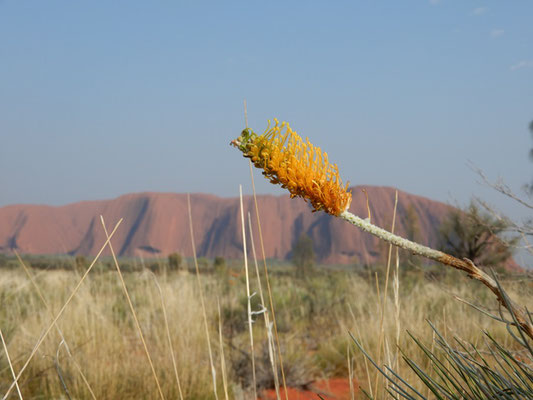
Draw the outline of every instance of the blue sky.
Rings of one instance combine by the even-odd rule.
[[[468,161],[483,169],[491,179],[503,178],[515,191],[533,178],[533,169],[527,155],[533,143],[527,127],[533,116],[533,1],[338,1],[244,2],[158,1],[20,1],[0,0],[0,206],[15,203],[63,204],[81,200],[110,198],[133,191],[211,192],[223,196],[237,196],[239,182],[249,191],[248,162],[227,144],[244,128],[243,99],[247,98],[249,126],[261,132],[271,117],[289,121],[294,129],[328,152],[330,159],[338,164],[343,178],[354,184],[387,185],[442,201],[466,202],[475,194],[517,216],[521,212],[481,184],[468,166]],[[283,193],[262,180],[257,185],[260,193]]]

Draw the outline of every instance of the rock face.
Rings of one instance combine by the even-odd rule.
[[[110,200],[81,202],[58,207],[38,205],[13,205],[0,208],[0,252],[8,253],[15,249],[21,253],[50,254],[95,255],[106,240],[99,217],[103,215],[109,231],[120,218],[124,219],[112,240],[116,253],[122,256],[165,256],[175,250],[188,257],[192,255],[188,223],[186,194],[161,193],[140,193],[126,195]],[[342,264],[355,262],[372,263],[379,259],[383,245],[378,245],[378,240],[343,221],[323,213],[312,213],[309,205],[300,199],[291,199],[287,196],[260,195],[258,199],[266,257],[284,259],[290,256],[291,247],[303,232],[312,237],[317,258],[323,263]],[[191,194],[191,201],[195,240],[198,255],[208,257],[222,256],[228,258],[242,258],[242,238],[238,198],[222,198],[207,194]],[[399,191],[396,225],[396,232],[404,235],[415,227],[418,231],[417,239],[422,244],[436,246],[438,226],[449,210],[449,205]],[[373,223],[390,229],[393,214],[395,189],[386,187],[359,186],[353,188],[352,212],[363,217],[368,217],[367,200],[362,188],[368,193],[369,207]],[[259,235],[256,224],[253,198],[248,196],[244,198],[245,213],[251,212],[255,245],[260,256]]]

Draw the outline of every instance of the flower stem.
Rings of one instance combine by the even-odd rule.
[[[445,253],[409,240],[394,234],[371,223],[347,211],[343,211],[339,216],[341,218],[363,230],[387,242],[416,254],[424,257],[466,272],[470,278],[480,281],[492,291],[496,296],[500,304],[515,316],[517,322],[528,336],[533,340],[533,326],[527,316],[527,310],[511,301],[495,280],[482,270],[477,267],[471,260],[466,259],[462,260]]]

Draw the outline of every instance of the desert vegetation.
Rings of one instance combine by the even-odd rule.
[[[352,333],[371,355],[378,355],[382,299],[385,283],[385,268],[352,266],[343,268],[318,266],[304,275],[290,264],[277,263],[270,275],[287,385],[304,388],[317,378],[347,377],[352,373],[361,387],[376,395],[375,371],[355,347],[348,333]],[[157,398],[157,390],[117,274],[102,262],[88,277],[58,323],[64,339],[56,329],[50,333],[20,381],[20,390],[25,398],[66,398],[66,388],[71,398],[93,398],[81,374],[81,369],[96,399]],[[382,361],[397,366],[399,374],[425,394],[427,390],[408,365],[398,359],[396,344],[421,367],[430,367],[430,361],[407,334],[406,329],[431,348],[435,346],[435,337],[428,320],[451,342],[455,336],[466,343],[475,343],[481,352],[489,350],[482,331],[487,330],[496,340],[511,349],[516,347],[504,325],[456,300],[454,295],[493,310],[496,305],[490,294],[478,282],[461,279],[460,273],[430,266],[411,267],[400,270],[398,296],[391,291],[385,309],[383,325],[385,350]],[[195,278],[186,268],[178,272],[168,267],[168,260],[151,260],[163,267],[155,274],[146,268],[125,273],[124,277],[138,316],[165,398],[179,398],[172,360],[174,355],[184,398],[213,398],[212,378]],[[211,267],[201,278],[217,377],[217,390],[220,398],[224,397],[221,364],[223,350],[230,398],[250,398],[252,380],[247,325],[247,302],[242,262],[228,261],[223,269]],[[0,292],[2,304],[0,319],[15,371],[21,366],[51,318],[62,306],[80,277],[76,270],[46,270],[31,268],[30,272],[48,304],[48,311],[21,266],[15,267],[15,259],[4,259],[12,268],[3,268]],[[269,366],[266,329],[261,315],[255,315],[254,332],[258,392],[274,386]],[[532,280],[522,281],[516,276],[502,276],[501,281],[517,301],[531,306]],[[1,365],[1,383],[4,392],[13,380],[5,356]],[[165,305],[174,354],[169,350],[162,304]],[[257,295],[252,297],[253,311],[262,309]],[[384,393],[384,380],[378,376],[378,393]],[[218,344],[219,322],[222,328],[222,346]]]

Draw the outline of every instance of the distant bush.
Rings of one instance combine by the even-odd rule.
[[[87,268],[89,265],[89,264],[86,257],[82,255],[77,255],[75,258],[75,268],[80,272],[84,272]]]
[[[182,264],[182,257],[179,253],[175,252],[168,255],[168,262],[169,270],[171,271],[175,271],[179,270]]]
[[[224,257],[220,256],[216,256],[213,263],[215,270],[222,269],[224,269],[226,266],[226,261]]]
[[[209,273],[213,272],[214,268],[206,257],[199,257],[197,258],[198,268],[201,274],[202,273]],[[188,271],[191,273],[196,273],[196,270],[194,260],[190,260],[192,261],[188,263]]]
[[[439,228],[440,238],[440,249],[460,259],[467,258],[479,266],[487,266],[494,267],[501,266],[511,257],[518,241],[517,237],[506,238],[502,235],[509,229],[509,223],[503,219],[498,219],[487,213],[482,212],[476,203],[472,202],[465,210],[453,209]]]
[[[210,270],[211,269],[210,266],[209,260],[205,257],[200,257],[197,259],[198,265],[198,266],[201,272],[206,272]]]
[[[142,269],[142,266],[140,266],[128,260],[129,261],[119,261],[119,265],[122,272],[133,272],[138,271]],[[114,265],[113,268],[115,268]]]
[[[294,245],[292,249],[292,263],[296,266],[297,270],[297,275],[302,277],[313,267],[315,260],[315,256],[312,239],[306,234],[302,234]]]
[[[18,259],[17,261],[15,258],[4,256],[6,257],[1,260],[0,261],[0,267],[2,268],[11,269],[15,269],[19,267]]]
[[[156,261],[149,262],[146,264],[146,268],[147,268],[153,272],[155,273],[159,273],[163,271],[164,269],[164,263],[160,261],[154,260]]]
[[[43,270],[51,270],[62,269],[61,266],[64,269],[71,269],[71,267],[66,268],[66,265],[62,265],[57,261],[59,260],[49,259],[51,258],[37,257],[39,258],[34,258],[30,259],[29,263],[33,268]]]

